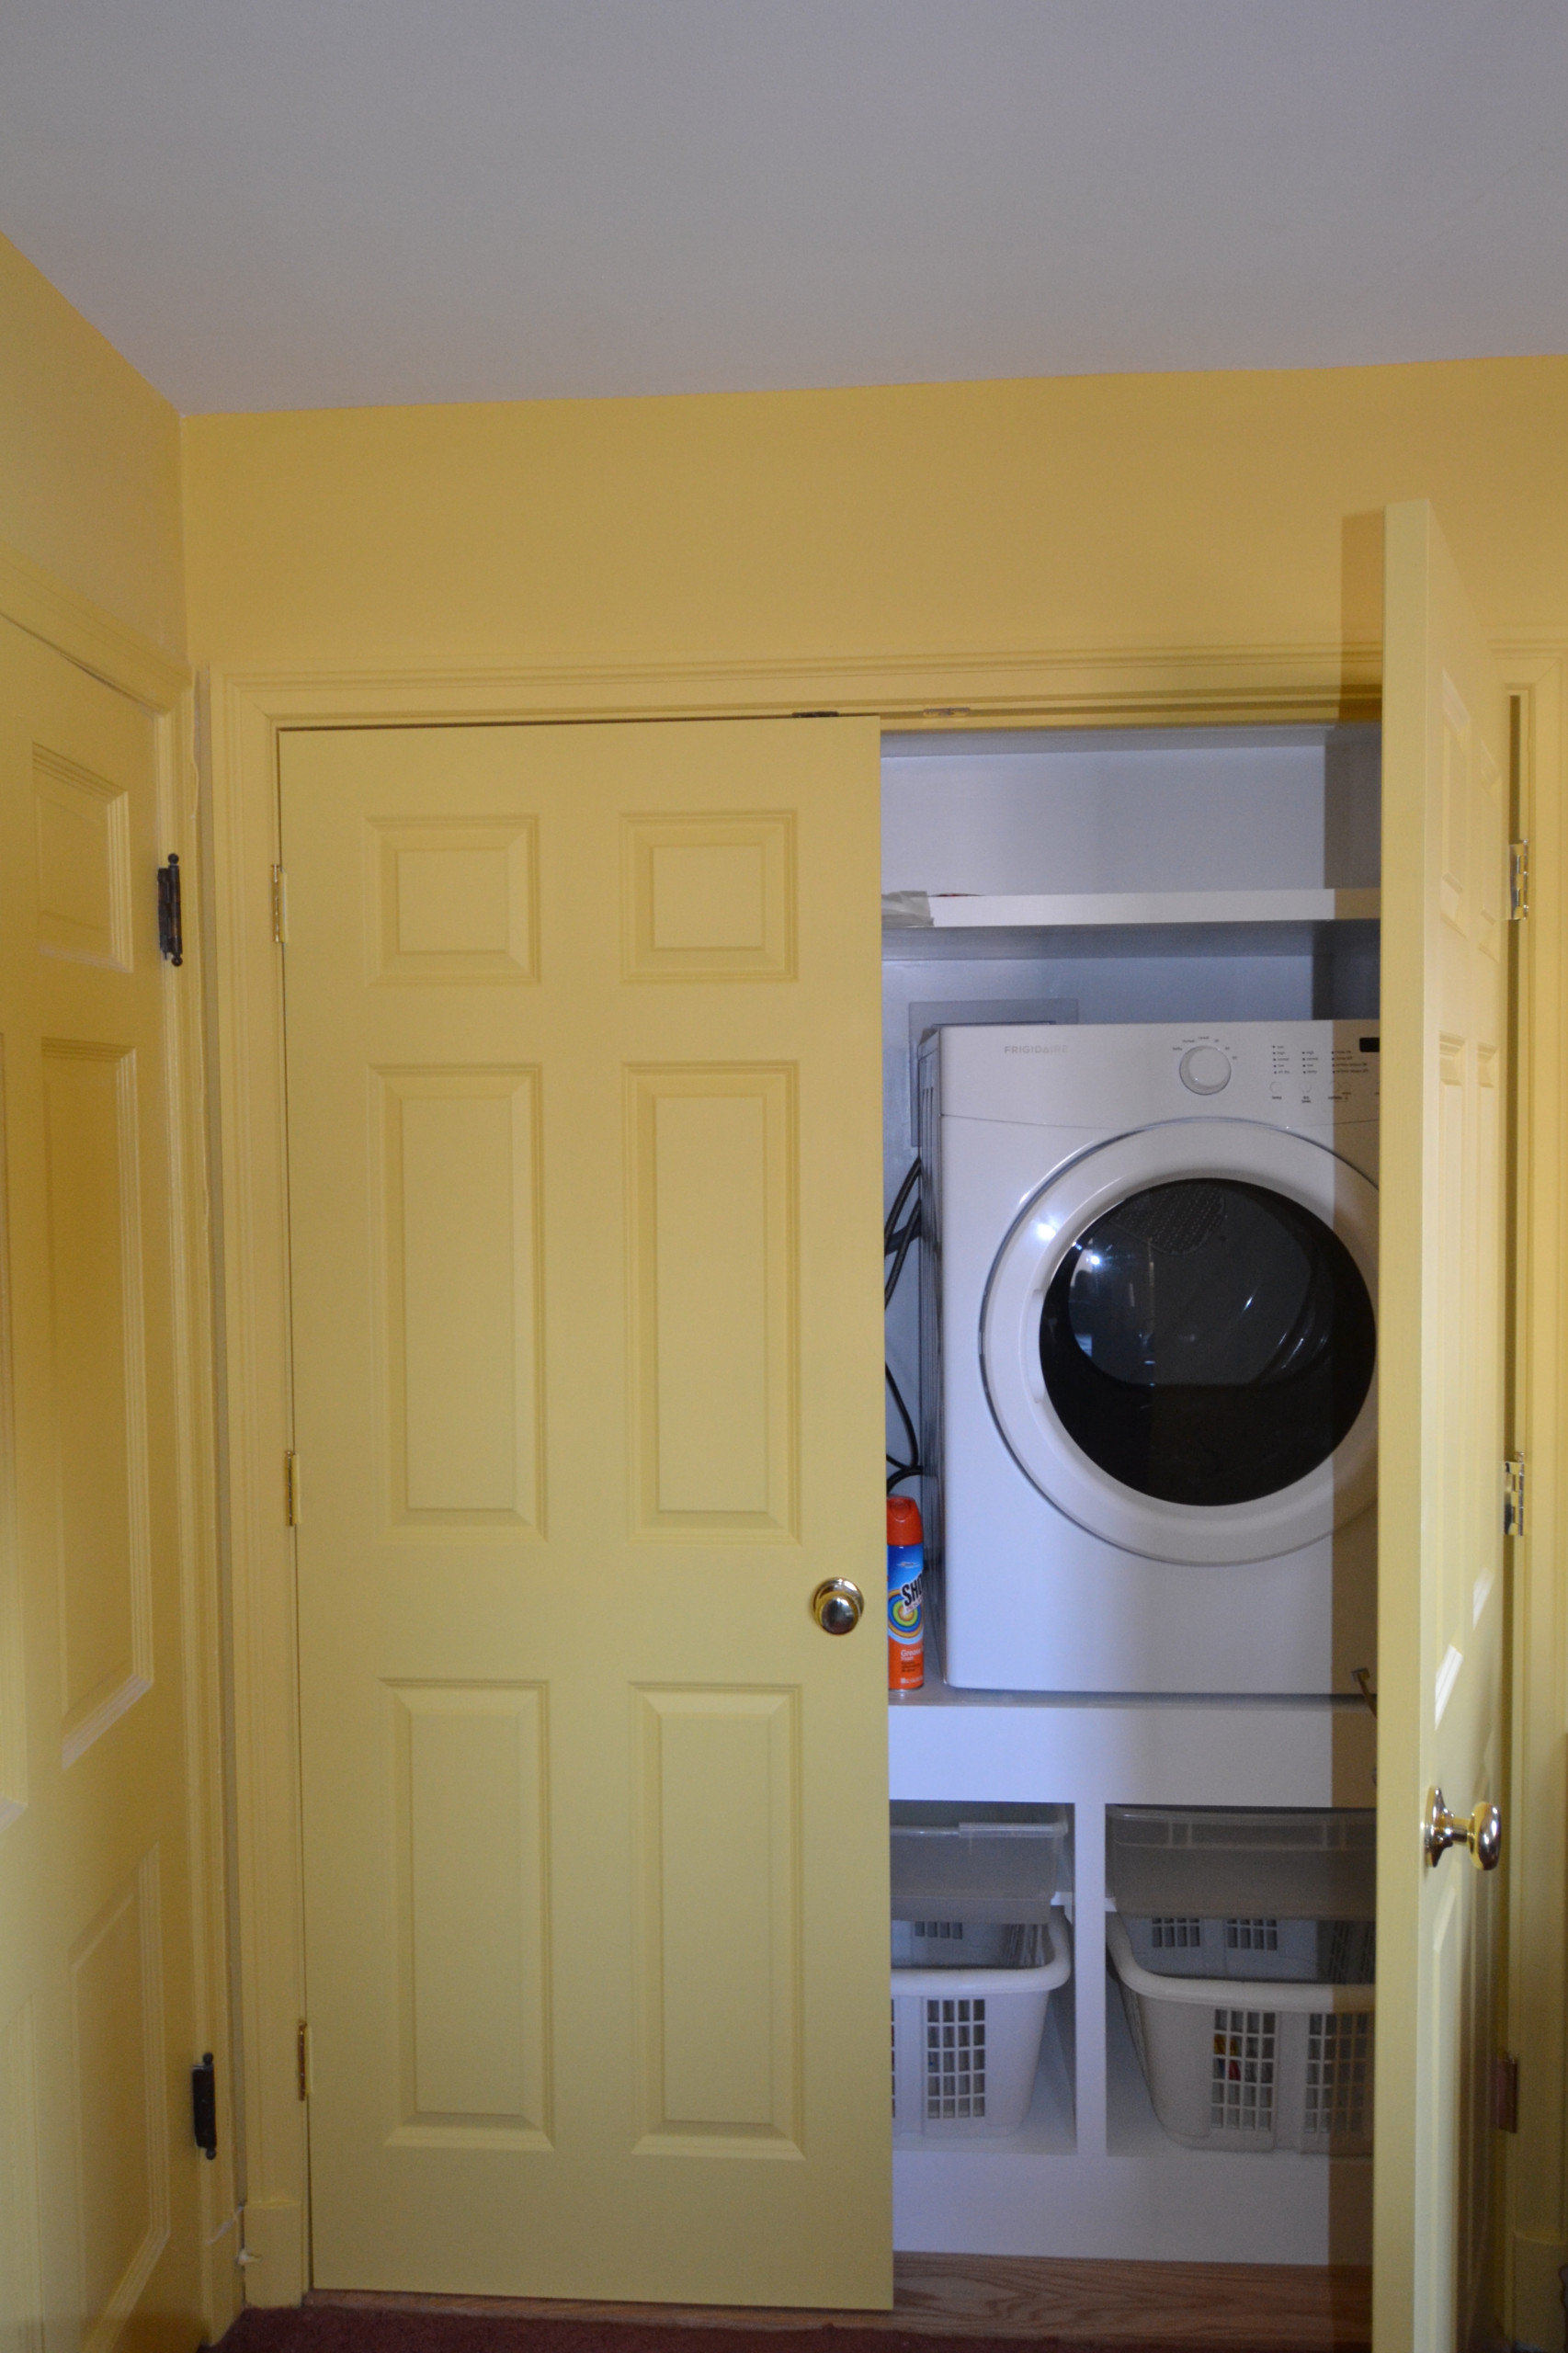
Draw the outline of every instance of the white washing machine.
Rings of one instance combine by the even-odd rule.
[[[958,1688],[1075,1693],[1348,1694],[1376,1656],[1376,1347],[1379,1039],[1377,1024],[1300,1020],[1197,1029],[1135,1026],[951,1028],[926,1040],[918,1071],[923,1170],[922,1432],[926,1528],[948,1682]]]

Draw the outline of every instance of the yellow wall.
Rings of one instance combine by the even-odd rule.
[[[185,658],[185,621],[181,548],[179,419],[176,412],[8,242],[0,237],[0,540],[67,587],[134,630],[176,661]]]
[[[1142,646],[1196,642],[1254,646],[1376,638],[1376,601],[1341,613],[1345,520],[1408,495],[1429,494],[1491,631],[1568,625],[1568,359],[1554,358],[1364,369],[1085,379],[800,393],[201,417],[186,424],[188,583],[193,659],[256,664],[726,659]]]

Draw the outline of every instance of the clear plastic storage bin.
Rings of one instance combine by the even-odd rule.
[[[1108,1885],[1136,1963],[1153,1976],[1369,1986],[1375,1974],[1375,1815],[1369,1811],[1255,1811],[1112,1808],[1108,1810]]]
[[[971,1928],[1046,1923],[1061,1890],[1069,1824],[1065,1807],[992,1803],[900,1803],[892,1808],[891,1835],[892,1913],[895,1921]]]

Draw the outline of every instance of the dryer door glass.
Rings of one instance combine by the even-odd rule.
[[[1051,1279],[1041,1315],[1039,1349],[1048,1395],[1067,1433],[1099,1467],[1129,1487],[1162,1501],[1207,1507],[1256,1501],[1295,1483],[1329,1458],[1349,1431],[1369,1391],[1375,1358],[1375,1318],[1367,1287],[1350,1252],[1324,1222],[1283,1195],[1237,1180],[1195,1179],[1166,1183],[1126,1198],[1080,1234]]]

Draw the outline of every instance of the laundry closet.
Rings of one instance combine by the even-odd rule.
[[[223,419],[202,426],[204,531],[225,551],[196,608],[211,684],[218,882],[238,925],[219,983],[229,1418],[238,1494],[266,1499],[295,1455],[296,1523],[234,1517],[234,1612],[241,1819],[300,1824],[300,1859],[242,1857],[247,2135],[247,2287],[879,2309],[905,2252],[1324,2265],[1362,2258],[1375,2169],[1377,2341],[1448,2343],[1488,2261],[1486,2057],[1504,1886],[1474,1869],[1506,1792],[1504,1275],[1510,793],[1528,772],[1494,663],[1426,505],[1392,506],[1373,539],[1364,476],[1331,471],[1306,523],[1235,488],[1221,389],[1202,397],[1223,496],[1178,465],[1116,550],[1130,438],[1115,392],[941,393],[929,466],[878,427],[824,452],[812,408],[758,415],[752,480],[808,523],[793,545],[746,526],[760,604],[738,596],[732,493],[713,463],[709,411],[611,404],[584,449],[631,427],[635,481],[670,486],[670,529],[629,506],[608,540],[578,529],[604,474],[597,454],[525,566],[496,485],[557,464],[533,415],[373,422],[344,524],[342,426]],[[1379,1634],[1336,1609],[1337,1528],[1185,1563],[1118,1536],[1095,1448],[1138,1451],[1141,1323],[1085,1263],[1204,1273],[1233,1211],[1254,1239],[1288,1231],[1361,1333],[1326,1401],[1353,1503],[1368,1469],[1367,1302],[1400,1344],[1377,1349]],[[879,1588],[887,1528],[872,1463],[885,1358],[912,1417],[885,1419],[900,1464],[961,1411],[992,1451],[946,1446],[948,1488],[930,1492],[932,1677],[890,1709]],[[934,1135],[932,1233],[970,1187],[1012,1185],[943,1246],[960,1323],[932,1336],[964,1391],[920,1376],[930,1242],[913,1243],[885,1320],[873,1237],[914,1160],[922,1117]],[[1153,1167],[1139,1139],[1191,1125],[1274,1161]],[[1024,1622],[1043,1514],[1057,1513],[1053,1645]],[[1062,1100],[1116,1037],[1136,1105]],[[983,1141],[1078,1122],[1081,1144],[1021,1168]],[[1109,1607],[1115,1589],[1206,1594],[1191,1619]],[[1300,473],[1301,420],[1269,409],[1269,476]],[[1290,1604],[1286,1667],[1259,1668],[1271,1587]],[[1245,731],[1066,732],[1199,715]],[[1184,1507],[1267,1519],[1268,1487]],[[1026,1530],[992,1582],[986,1512]],[[1333,1199],[1290,1191],[1304,1154],[1335,1175]],[[549,648],[626,649],[581,675]],[[278,548],[251,554],[258,483]],[[442,544],[405,529],[411,480]],[[1233,1489],[1257,1429],[1218,1450]],[[1056,1380],[1077,1418],[1029,1415]],[[1298,1557],[1331,1539],[1329,1590]],[[551,635],[520,600],[549,580]],[[1209,585],[1190,561],[1201,495]]]
[[[890,1694],[895,2246],[903,2251],[1289,2264],[1369,2261],[1375,1927],[1377,1169],[1380,1086],[1380,729],[1352,724],[885,736],[882,765],[883,1035],[889,1492],[917,1498],[925,1521],[925,1685]]]

